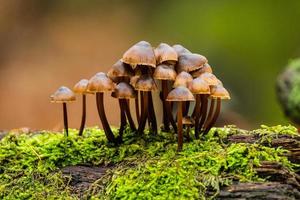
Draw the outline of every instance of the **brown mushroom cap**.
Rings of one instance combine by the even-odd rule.
[[[173,48],[176,52],[178,56],[179,56],[185,53],[192,53],[190,51],[181,45],[180,44],[176,44],[172,46]]]
[[[217,85],[221,82],[220,81],[215,75],[211,73],[206,72],[202,74],[199,76],[199,77],[203,79],[205,81],[211,86],[213,85]]]
[[[187,87],[189,83],[193,81],[193,77],[188,73],[183,71],[184,72],[179,73],[176,77],[173,87],[175,87],[182,86]]]
[[[92,93],[88,91],[88,84],[89,80],[85,79],[83,79],[81,80],[74,85],[73,89],[74,93],[79,94],[87,94]]]
[[[207,61],[207,59],[203,56],[199,54],[187,53],[183,53],[185,54],[181,54],[178,58],[177,67],[177,71],[179,72],[184,71],[189,72],[202,68],[203,66]]]
[[[140,77],[140,75],[136,75],[132,77],[131,76],[130,83],[133,87],[135,87],[137,81]]]
[[[75,95],[72,90],[71,90],[67,87],[63,86],[61,87],[52,95],[50,97],[52,103],[65,103],[73,101],[77,100],[76,99]]]
[[[129,77],[133,76],[133,71],[130,66],[130,65],[127,64],[122,62],[121,60],[120,60],[116,62],[110,69],[107,74],[107,76],[113,80],[114,79],[118,77]]]
[[[193,95],[190,90],[183,86],[179,86],[170,91],[168,95],[166,100],[169,101],[195,101],[195,99]]]
[[[194,78],[197,77],[206,72],[211,73],[213,73],[213,71],[211,67],[208,63],[205,63],[202,68],[199,69],[194,71],[190,72],[191,74]]]
[[[154,49],[155,57],[156,55],[156,60],[157,64],[162,64],[160,63],[166,62],[170,64],[173,64],[177,62],[178,58],[177,52],[176,52],[174,48],[165,43],[160,43],[159,46]]]
[[[91,92],[95,93],[98,92],[104,92],[113,91],[115,87],[115,85],[114,83],[105,73],[101,72],[95,75],[89,80],[88,87],[88,91]]]
[[[202,79],[203,78],[198,77],[188,84],[188,89],[194,94],[210,94],[210,87],[208,83]]]
[[[154,72],[153,76],[155,79],[162,80],[175,80],[176,78],[177,73],[176,72],[173,68],[169,66],[164,64],[161,64],[157,66]]]
[[[156,84],[154,80],[151,76],[147,75],[143,75],[139,77],[135,85],[135,90],[142,91],[153,91],[157,89],[157,88]]]
[[[230,99],[230,96],[228,91],[221,85],[217,85],[215,86],[211,86],[211,93],[210,97],[214,99],[218,98],[223,99]]]
[[[112,94],[113,97],[121,99],[127,99],[134,98],[136,97],[136,93],[133,87],[127,83],[126,82],[122,82],[120,83],[116,86],[115,90]]]
[[[183,117],[182,122],[184,125],[192,125],[196,122],[195,121],[192,117],[188,116],[185,116],[187,117]]]
[[[127,50],[123,55],[122,59],[122,62],[129,64],[134,68],[138,65],[145,65],[150,66],[155,68],[156,66],[156,60],[154,52],[152,47],[149,42],[144,41],[140,41]]]

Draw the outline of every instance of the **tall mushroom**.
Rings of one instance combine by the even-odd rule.
[[[64,123],[65,135],[68,136],[68,122],[67,107],[67,103],[70,102],[75,101],[76,99],[75,94],[68,88],[64,86],[63,86],[59,88],[54,94],[50,96],[50,99],[52,103],[62,103],[63,105],[63,115]]]
[[[115,89],[115,85],[111,79],[105,74],[105,73],[101,72],[95,75],[89,80],[88,87],[88,91],[92,92],[96,94],[96,101],[98,113],[104,130],[106,136],[109,142],[116,142],[115,137],[111,129],[106,117],[104,105],[104,100],[103,96],[104,92],[110,92],[114,90]]]
[[[168,86],[168,81],[174,81],[176,78],[176,72],[173,67],[174,66],[170,66],[163,64],[161,64],[157,66],[154,72],[153,77],[158,80],[161,80],[162,93],[163,113],[163,118],[164,130],[169,131],[169,123],[171,123],[175,132],[176,132],[177,128],[172,113],[170,102],[167,102],[166,99],[169,91]]]
[[[200,128],[201,128],[199,122],[200,124],[200,118],[202,113],[201,110],[204,111],[203,107],[202,109],[200,108],[205,106],[205,102],[203,100],[202,104],[203,103],[201,106],[201,98],[206,95],[209,95],[210,93],[210,88],[206,81],[205,81],[200,77],[199,77],[190,82],[188,86],[188,87],[191,92],[196,95],[196,102],[194,110],[195,116],[195,136],[198,140],[199,136]]]
[[[193,95],[186,87],[182,86],[178,86],[169,93],[167,97],[167,101],[173,101],[178,102],[177,119],[177,124],[178,142],[178,149],[176,150],[180,151],[182,150],[183,142],[183,119],[182,106],[183,104],[181,103],[188,101],[194,101],[195,99]]]
[[[82,96],[82,114],[81,123],[78,134],[80,136],[82,136],[85,125],[86,119],[86,94],[90,93],[92,93],[87,90],[88,88],[88,82],[90,82],[86,79],[82,79],[82,80],[75,84],[73,88],[74,93],[83,95]]]
[[[156,63],[159,64],[166,64],[175,65],[178,59],[178,57],[177,53],[174,48],[165,43],[160,43],[154,50],[155,55],[156,59]]]
[[[230,96],[227,90],[220,84],[219,84],[215,86],[211,86],[211,93],[210,98],[218,100],[217,101],[217,103],[215,111],[211,118],[208,122],[205,128],[204,134],[208,133],[209,131],[215,123],[219,115],[221,108],[221,100],[229,100],[230,98]]]

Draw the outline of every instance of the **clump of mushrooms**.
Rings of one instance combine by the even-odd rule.
[[[96,103],[102,126],[108,141],[117,144],[122,143],[122,135],[128,122],[129,128],[138,135],[143,135],[148,121],[150,133],[157,134],[157,122],[155,108],[152,93],[157,90],[157,84],[161,85],[160,94],[160,98],[162,102],[162,122],[164,131],[171,131],[170,127],[177,134],[178,140],[178,151],[182,151],[184,138],[183,135],[183,128],[186,127],[186,137],[188,141],[192,139],[190,136],[190,127],[194,126],[196,140],[202,134],[207,134],[216,122],[221,110],[221,99],[230,99],[230,95],[221,82],[213,73],[212,67],[208,63],[207,58],[199,54],[190,51],[178,43],[172,46],[165,43],[161,43],[154,49],[149,42],[141,41],[129,48],[115,64],[113,64],[108,73],[99,72],[89,80],[83,79],[76,84],[73,89],[75,93],[82,95],[82,119],[78,135],[82,135],[86,119],[86,94],[93,93],[96,95]],[[120,122],[119,135],[117,138],[111,129],[105,114],[103,92],[112,92],[111,96],[118,99],[120,111]],[[65,87],[61,87],[55,94],[51,96],[51,101],[63,103],[65,131],[68,135],[68,129],[66,103],[75,100],[74,92]],[[130,99],[134,99],[135,103],[136,123],[131,116],[130,103]],[[173,113],[177,105],[177,118]],[[195,106],[192,108],[190,101],[195,101]]]

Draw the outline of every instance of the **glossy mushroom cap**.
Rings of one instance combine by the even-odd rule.
[[[184,72],[179,73],[176,78],[173,86],[174,87],[182,86],[187,87],[189,83],[193,81],[193,77],[188,73],[183,71]]]
[[[176,72],[173,68],[169,66],[164,64],[161,64],[157,66],[154,72],[153,76],[155,79],[162,80],[175,80],[176,78],[177,73]]]
[[[227,90],[221,85],[217,85],[215,86],[211,86],[211,93],[210,97],[214,99],[217,99],[218,98],[226,100],[230,99],[230,96]]]
[[[215,75],[211,73],[206,72],[202,74],[198,77],[200,78],[207,82],[210,86],[217,85],[221,82],[220,81]]]
[[[172,46],[173,48],[176,52],[178,56],[179,56],[185,53],[192,53],[190,51],[181,45],[180,44],[176,44]]]
[[[72,90],[71,90],[67,87],[63,86],[61,87],[52,95],[50,97],[52,103],[65,103],[73,101],[77,100],[76,99],[75,95]]]
[[[159,46],[154,49],[155,57],[156,55],[156,60],[157,64],[160,64],[165,62],[169,64],[175,64],[177,62],[178,58],[177,52],[176,52],[174,48],[165,43],[160,43]]]
[[[180,87],[177,87],[170,91],[170,93],[168,95],[166,100],[169,101],[195,101],[195,99],[193,95],[190,90],[183,86],[178,86]]]
[[[195,121],[192,117],[188,116],[185,116],[187,117],[183,117],[182,122],[184,125],[192,125],[196,122]]]
[[[107,74],[107,76],[113,80],[119,77],[130,77],[134,75],[133,71],[130,66],[130,65],[127,64],[122,62],[123,61],[119,60],[111,67]]]
[[[87,79],[83,79],[81,80],[74,85],[73,89],[74,93],[79,94],[85,94],[92,93],[88,91],[88,83],[89,81]]]
[[[183,54],[182,54],[178,57],[177,70],[179,72],[184,71],[189,72],[202,68],[203,66],[207,61],[207,59],[203,56],[199,54],[185,53]]]
[[[154,52],[152,47],[149,42],[144,41],[140,41],[127,50],[123,55],[122,59],[122,62],[129,64],[134,68],[138,65],[145,65],[150,66],[155,68],[156,66],[156,60]]]
[[[136,93],[133,87],[127,83],[123,82],[119,83],[116,87],[115,90],[112,95],[113,97],[121,99],[127,99],[134,98],[136,97]]]
[[[135,89],[141,91],[153,91],[157,89],[157,88],[156,84],[154,80],[151,76],[147,75],[143,75],[139,77],[135,85]]]
[[[88,91],[91,92],[95,93],[98,92],[102,92],[113,91],[115,89],[115,85],[114,83],[105,73],[101,72],[95,75],[89,80],[88,87]]]
[[[198,77],[188,84],[188,89],[194,94],[210,94],[210,88],[208,83],[202,79],[203,78]]]
[[[131,76],[130,83],[133,87],[135,87],[137,81],[140,77],[140,75],[136,75],[132,77]]]
[[[190,72],[191,74],[194,78],[197,77],[206,72],[211,73],[213,73],[213,71],[211,67],[208,63],[205,63],[202,68],[199,69],[194,71]]]

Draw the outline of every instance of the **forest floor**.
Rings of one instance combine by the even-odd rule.
[[[255,130],[248,131],[232,126],[221,128],[214,128],[206,135],[197,140],[192,137],[191,141],[185,141],[182,153],[177,151],[176,134],[164,132],[154,135],[147,132],[143,137],[137,137],[136,134],[127,129],[124,135],[124,143],[118,147],[108,143],[102,130],[95,128],[87,128],[82,137],[77,136],[77,130],[71,130],[68,138],[61,133],[49,131],[32,131],[28,130],[16,131],[1,134],[0,145],[0,199],[300,199],[300,136],[295,126],[278,126],[269,127],[265,126]],[[114,129],[115,134],[118,129]]]

